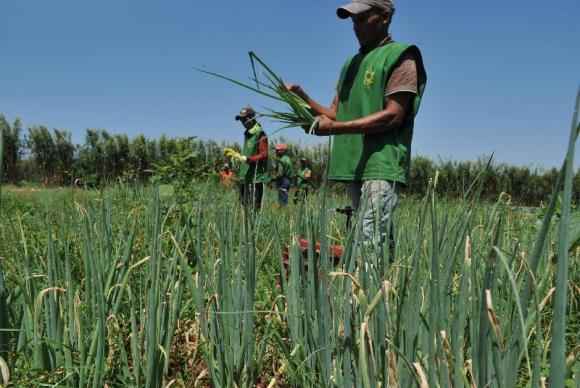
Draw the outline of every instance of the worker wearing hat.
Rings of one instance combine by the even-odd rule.
[[[268,160],[268,139],[260,124],[256,118],[256,113],[252,107],[248,106],[241,110],[239,114],[235,116],[236,120],[241,122],[244,128],[244,142],[242,152],[239,153],[231,149],[226,149],[224,154],[228,157],[241,163],[238,176],[240,183],[240,199],[245,206],[250,208],[257,209],[261,207],[264,183],[269,181],[267,170]]]
[[[362,212],[362,233],[365,241],[384,243],[392,233],[393,213],[398,201],[399,188],[407,184],[409,177],[411,146],[415,116],[418,112],[426,81],[426,75],[420,51],[416,46],[395,42],[390,35],[389,28],[396,9],[392,0],[354,0],[336,10],[340,19],[351,18],[360,49],[346,61],[340,74],[335,97],[330,107],[323,106],[314,100],[298,85],[287,85],[287,88],[303,98],[317,115],[318,126],[314,135],[334,137],[330,156],[329,179],[348,184],[353,206]]]
[[[292,162],[287,153],[288,149],[288,144],[275,144],[276,157],[277,155],[276,164],[276,171],[275,178],[278,191],[278,202],[280,206],[287,206],[288,202],[289,192],[293,175],[293,169]]]

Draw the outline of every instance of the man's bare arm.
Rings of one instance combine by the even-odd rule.
[[[338,96],[335,96],[332,103],[330,107],[325,107],[321,105],[315,101],[310,98],[307,100],[305,100],[315,113],[317,116],[323,115],[333,120],[336,120],[337,107],[338,103]]]
[[[375,134],[398,129],[402,126],[412,102],[414,93],[402,92],[389,96],[385,109],[370,115],[351,121],[340,122],[325,115],[322,115],[318,118],[319,124],[315,134],[320,136],[346,134]]]

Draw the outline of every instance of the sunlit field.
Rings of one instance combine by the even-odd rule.
[[[237,204],[237,193],[212,183],[197,183],[187,200],[177,200],[171,187],[118,186],[101,191],[74,189],[51,190],[3,188],[0,230],[0,342],[2,374],[10,386],[125,387],[267,387],[292,387],[533,386],[549,376],[557,257],[559,215],[550,218],[550,207],[521,211],[504,196],[495,203],[479,202],[475,193],[457,201],[440,200],[431,192],[424,199],[403,198],[397,213],[395,236],[396,248],[392,261],[386,247],[361,244],[358,222],[347,232],[345,217],[334,210],[349,203],[344,194],[319,192],[304,204],[278,208],[273,190],[268,190],[262,212],[246,213]],[[578,374],[580,275],[577,246],[570,250],[568,281],[567,365],[570,385]],[[312,249],[302,252],[296,244],[298,236],[321,243],[320,255]],[[340,260],[333,259],[329,246],[340,244],[345,250]],[[281,260],[286,247],[290,255],[286,266]]]

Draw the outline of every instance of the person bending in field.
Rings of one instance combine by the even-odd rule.
[[[393,2],[389,0],[354,0],[336,11],[340,19],[351,19],[360,47],[358,53],[347,59],[340,74],[335,97],[330,107],[323,106],[311,98],[299,85],[289,84],[287,88],[304,99],[318,116],[318,127],[313,134],[320,136],[334,135],[329,168],[329,179],[348,183],[353,207],[362,213],[362,230],[364,241],[384,243],[387,239],[393,246],[393,213],[397,205],[399,188],[408,182],[414,120],[419,108],[426,82],[426,75],[420,51],[416,46],[395,42],[388,31],[395,9]]]
[[[260,209],[262,201],[264,187],[264,183],[269,181],[267,172],[268,156],[268,139],[260,124],[256,119],[256,112],[249,106],[242,109],[235,119],[241,122],[244,128],[244,142],[241,154],[230,149],[226,149],[225,154],[232,159],[239,161],[241,165],[238,176],[239,180],[240,199],[243,205],[252,209]]]
[[[219,174],[220,183],[226,188],[228,188],[232,187],[235,177],[233,172],[229,164],[225,163],[222,168]]]
[[[294,198],[294,203],[296,204],[305,201],[308,195],[309,191],[312,186],[312,172],[310,168],[308,160],[305,158],[300,158],[300,166],[298,170],[296,183],[297,187]]]

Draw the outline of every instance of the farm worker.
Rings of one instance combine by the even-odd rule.
[[[300,158],[300,165],[297,174],[297,188],[294,199],[294,204],[305,200],[312,185],[312,172],[309,166],[309,161],[305,158]]]
[[[275,149],[277,158],[276,163],[276,173],[275,178],[278,191],[278,202],[280,206],[286,206],[288,203],[289,192],[293,175],[293,169],[292,162],[287,153],[288,148],[288,144],[276,144]]]
[[[416,46],[395,42],[388,31],[395,9],[392,0],[352,0],[352,2],[337,9],[339,19],[351,19],[360,47],[358,53],[347,59],[340,74],[335,97],[330,107],[323,106],[314,100],[298,85],[287,84],[288,89],[303,98],[317,115],[318,126],[314,134],[320,136],[333,136],[328,179],[348,183],[353,207],[362,212],[362,230],[364,241],[384,243],[389,235],[389,245],[395,244],[392,238],[393,213],[397,205],[399,188],[408,183],[414,120],[419,108],[426,82],[426,75],[420,51]]]
[[[220,183],[224,186],[228,188],[232,186],[234,177],[234,174],[229,164],[225,163],[222,169],[219,174],[220,179]]]
[[[264,183],[269,181],[267,172],[268,156],[268,139],[260,124],[256,118],[256,113],[252,107],[248,106],[241,110],[239,114],[235,116],[236,120],[241,122],[244,128],[244,142],[241,154],[231,149],[225,149],[225,155],[234,160],[241,162],[239,173],[240,187],[240,199],[243,205],[255,209],[260,209],[262,200]]]

